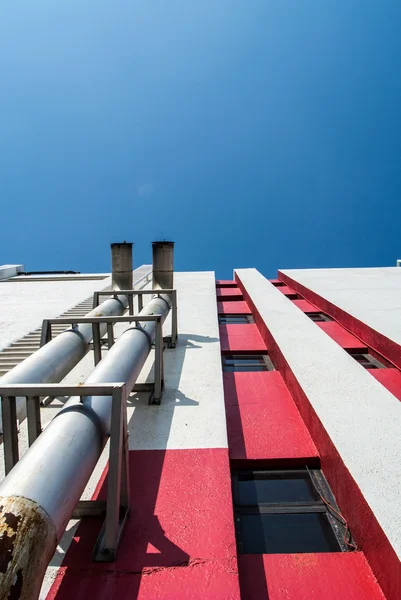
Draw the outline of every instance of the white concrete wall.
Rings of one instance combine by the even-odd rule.
[[[246,289],[312,406],[397,554],[401,559],[401,505],[400,501],[401,483],[401,403],[322,330],[259,273],[254,269],[240,269],[236,272]]]
[[[24,281],[15,280],[11,281],[0,281],[0,350],[32,331],[41,326],[43,319],[56,317],[92,295],[94,291],[103,289],[112,283],[109,274],[103,274],[106,279],[85,280],[85,277],[99,276],[99,274],[76,275],[77,279],[72,281],[66,280],[68,276],[59,276],[53,281],[54,276],[49,276],[49,281],[35,281],[35,276],[24,278]],[[151,265],[143,265],[134,270],[134,282],[151,270]]]
[[[165,389],[161,406],[149,406],[147,396],[141,393],[133,397],[132,404],[128,411],[131,450],[209,448],[227,448],[227,440],[218,320],[216,299],[215,276],[213,272],[174,273],[174,286],[177,290],[178,314],[178,343],[176,349],[166,350],[164,354],[165,366]],[[141,375],[141,381],[145,381],[151,372],[153,357],[152,351]],[[166,327],[169,331],[170,314]]]
[[[393,267],[384,267],[382,268],[326,269],[290,270],[281,270],[282,273],[293,279],[324,298],[395,342],[401,345],[401,268]]]
[[[40,326],[44,318],[54,318],[88,297],[96,290],[104,289],[110,283],[110,279],[103,280],[79,281],[45,281],[0,282],[0,349],[1,349]]]

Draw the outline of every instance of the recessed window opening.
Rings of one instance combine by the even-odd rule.
[[[286,285],[285,283],[281,281],[276,281],[278,282],[272,282],[272,286],[273,285],[276,287],[278,287]]]
[[[241,314],[237,315],[233,314],[222,314],[218,316],[219,324],[245,324],[254,323],[253,317],[250,315],[245,315]]]
[[[324,313],[320,313],[306,313],[309,318],[314,322],[333,321],[333,319]]]
[[[243,372],[266,371],[271,371],[275,369],[270,359],[267,355],[259,354],[224,354],[222,356],[223,372]]]
[[[240,553],[261,554],[347,551],[356,548],[351,537],[345,520],[340,513],[330,489],[321,471],[305,469],[294,470],[248,470],[234,471],[232,475],[235,521],[238,550]]]
[[[303,297],[296,293],[297,292],[289,292],[284,294],[288,299],[292,300],[303,299]]]
[[[351,352],[350,355],[362,366],[366,369],[370,369],[387,368],[386,362],[383,358],[383,363],[379,360],[369,352],[365,353],[366,352]]]

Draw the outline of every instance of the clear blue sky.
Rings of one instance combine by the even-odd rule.
[[[24,0],[0,3],[0,178],[1,212],[0,263],[23,262],[28,269],[110,270],[109,241],[135,241],[135,265],[151,260],[150,242],[161,237],[175,240],[177,270],[216,270],[218,277],[230,277],[233,267],[254,266],[270,277],[280,268],[393,265],[401,255],[401,0],[67,0]]]

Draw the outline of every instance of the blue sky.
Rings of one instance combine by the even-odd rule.
[[[216,270],[217,277],[230,277],[234,267],[255,266],[267,276],[274,276],[278,268],[336,267],[392,265],[401,257],[401,2],[395,0],[116,0],[38,0],[1,3],[0,12],[0,180],[1,214],[0,263],[23,262],[28,269],[110,270],[109,241],[135,241],[135,265],[151,260],[150,241],[161,238],[175,240],[177,270]]]

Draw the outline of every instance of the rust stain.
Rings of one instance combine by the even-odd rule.
[[[9,536],[7,531],[5,531],[0,534],[0,573],[6,573],[13,556],[15,534],[11,536]]]
[[[17,516],[11,513],[5,513],[4,516],[5,523],[14,531],[17,531],[18,525],[21,520],[21,516]]]
[[[57,544],[56,532],[53,523],[47,514],[37,503],[22,497],[1,497],[0,506],[0,600],[36,600],[39,596],[41,584],[48,564],[53,554]]]

